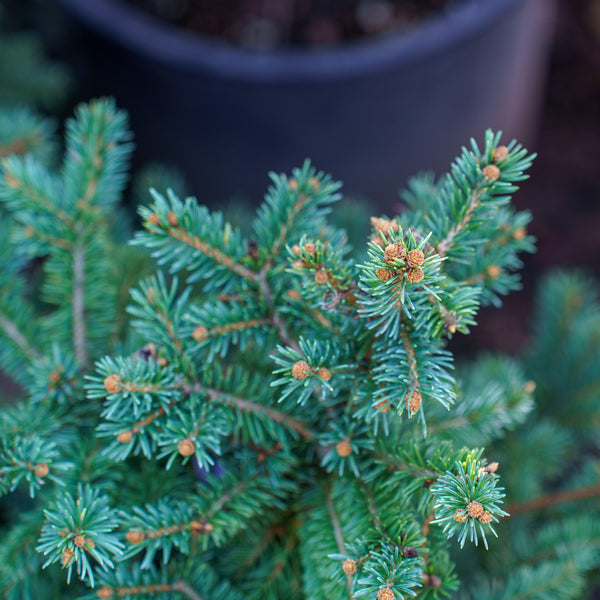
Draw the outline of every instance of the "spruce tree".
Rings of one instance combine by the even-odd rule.
[[[330,225],[327,217],[341,199],[340,184],[307,162],[290,175],[276,175],[247,237],[194,199],[151,190],[150,204],[139,209],[144,228],[129,247],[119,242],[118,202],[125,185],[132,145],[126,117],[108,100],[82,105],[68,123],[62,167],[54,173],[33,155],[11,155],[0,162],[0,262],[0,366],[23,387],[22,400],[4,409],[0,422],[0,489],[4,496],[5,529],[0,557],[0,588],[6,598],[259,599],[441,598],[455,593],[459,585],[454,563],[464,555],[483,568],[486,563],[469,546],[491,547],[499,530],[512,536],[498,473],[507,468],[522,500],[541,493],[545,479],[555,473],[528,456],[537,477],[522,475],[510,454],[522,439],[508,434],[532,414],[534,387],[521,367],[509,359],[488,359],[455,374],[449,340],[474,326],[478,308],[519,287],[520,253],[534,250],[526,212],[515,212],[509,201],[533,159],[516,141],[502,146],[499,133],[487,132],[481,146],[472,141],[438,182],[427,176],[414,179],[404,197],[408,209],[398,216],[374,216],[363,260],[352,259],[346,233]],[[556,415],[546,430],[535,421],[535,440],[568,453],[568,435],[545,439],[562,426],[560,389],[544,377],[544,352],[552,353],[544,319],[560,319],[560,302],[543,318],[529,365],[547,383]],[[536,583],[531,570],[493,569],[482,585],[502,598]],[[141,269],[140,248],[156,260],[157,272],[134,285],[126,314],[122,306],[125,294]],[[546,592],[570,599],[579,588],[565,578]],[[592,295],[571,311],[591,311],[597,320],[597,301]],[[571,557],[586,522],[572,522]],[[561,557],[540,555],[539,577]],[[590,550],[577,576],[593,566],[596,555]],[[588,406],[583,396],[577,419],[586,421]],[[580,381],[584,387],[597,365],[593,362]],[[580,280],[565,280],[556,287],[584,286]],[[580,334],[585,335],[592,317],[582,317]]]

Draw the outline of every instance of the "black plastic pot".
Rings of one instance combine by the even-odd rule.
[[[142,160],[159,159],[182,167],[200,200],[214,205],[237,194],[259,201],[267,186],[267,171],[287,171],[309,156],[318,167],[345,181],[345,191],[364,195],[383,207],[393,204],[406,177],[423,168],[443,171],[460,146],[472,136],[481,138],[485,127],[501,128],[509,135],[531,142],[537,120],[545,68],[553,0],[470,0],[408,31],[319,50],[307,49],[280,50],[270,53],[246,50],[176,29],[115,0],[59,0],[87,29],[86,47],[92,61],[90,94],[114,94],[119,105],[129,109]]]

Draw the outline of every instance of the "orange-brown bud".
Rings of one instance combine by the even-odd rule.
[[[527,231],[525,227],[518,227],[513,231],[512,235],[513,239],[520,241],[524,239],[527,235]]]
[[[410,399],[409,397],[407,401],[407,406],[409,410],[409,414],[411,415],[418,411],[420,407],[422,402],[422,398],[421,394],[417,389],[411,393]]]
[[[310,371],[310,367],[307,362],[303,360],[298,360],[292,367],[292,376],[297,379],[301,380],[305,379],[309,377]]]
[[[139,544],[145,540],[146,536],[143,532],[134,530],[129,530],[126,535],[126,540],[131,544],[135,545]]]
[[[484,511],[478,519],[480,523],[484,524],[488,524],[492,521],[492,517],[491,515],[488,511]]]
[[[186,438],[179,441],[177,447],[179,455],[186,457],[191,456],[195,453],[195,444],[190,438]]]
[[[399,242],[395,242],[386,246],[384,250],[384,254],[383,258],[386,263],[391,264],[397,259],[403,260],[406,256],[406,251],[403,244]]]
[[[314,281],[318,284],[323,284],[327,283],[328,279],[328,274],[326,270],[325,269],[321,269],[316,271],[314,277]]]
[[[411,268],[406,271],[406,278],[410,283],[415,284],[420,283],[424,278],[424,271],[419,268]]]
[[[160,220],[158,214],[156,213],[152,213],[147,217],[147,222],[152,225],[157,226],[160,224]]]
[[[336,445],[336,451],[338,455],[342,458],[348,457],[352,452],[352,448],[350,443],[348,439],[340,441]]]
[[[375,273],[377,277],[378,277],[380,281],[385,282],[391,279],[395,276],[394,272],[387,269],[376,269]]]
[[[208,333],[208,329],[204,326],[200,325],[195,328],[193,333],[192,336],[197,342],[201,342],[202,341],[206,338]]]
[[[133,438],[133,433],[131,430],[127,430],[122,432],[117,435],[117,441],[123,444],[126,444],[131,442]]]
[[[317,373],[316,373],[323,381],[328,382],[331,378],[331,373],[328,369],[324,367],[320,367],[317,371]]]
[[[492,264],[486,268],[486,273],[490,280],[497,280],[501,273],[501,269],[498,265]]]
[[[348,575],[352,575],[356,573],[357,569],[357,567],[356,562],[352,559],[346,559],[343,564],[343,569],[344,573]]]
[[[414,250],[409,251],[406,259],[406,263],[408,267],[413,268],[419,268],[423,266],[424,262],[424,254],[421,250],[417,249],[412,249]]]
[[[121,377],[117,374],[111,374],[104,379],[104,385],[105,389],[109,394],[113,394],[119,392],[122,388],[120,384],[122,381]]]
[[[477,501],[473,501],[468,504],[466,509],[469,516],[470,517],[479,519],[483,514],[484,510],[482,504]]]
[[[49,467],[46,462],[36,463],[34,471],[33,472],[36,476],[42,478],[48,475],[49,471]]]
[[[482,172],[485,178],[490,181],[495,181],[499,179],[501,173],[499,168],[495,165],[490,164],[483,168]]]
[[[63,550],[61,557],[61,564],[65,567],[69,565],[72,560],[74,556],[74,551],[68,547]]]
[[[493,160],[494,162],[498,162],[503,160],[508,157],[509,153],[508,148],[505,146],[499,146],[493,149]]]
[[[377,600],[395,600],[395,597],[393,591],[388,587],[384,587],[386,588],[380,588],[377,593]]]

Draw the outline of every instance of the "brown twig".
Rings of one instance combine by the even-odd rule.
[[[525,502],[512,504],[506,507],[506,511],[512,516],[543,509],[556,505],[564,503],[588,498],[600,495],[600,483],[571,490],[553,492]]]
[[[184,594],[191,600],[204,600],[203,597],[196,593],[189,585],[182,581],[178,581],[172,585],[172,590],[175,591],[180,592]]]
[[[440,257],[444,257],[449,249],[454,245],[454,238],[464,229],[471,219],[475,210],[480,205],[481,197],[487,183],[484,184],[472,191],[470,202],[465,215],[457,224],[452,227],[446,236],[438,245],[438,253]]]
[[[221,402],[234,406],[242,410],[266,415],[275,422],[285,425],[297,432],[306,440],[312,440],[315,436],[307,427],[304,423],[284,413],[250,400],[225,392],[212,388],[206,387],[199,383],[196,383],[188,387],[187,391],[207,394],[212,401]]]
[[[340,554],[345,554],[345,544],[339,519],[332,502],[330,490],[327,495],[326,506],[330,518],[337,547]],[[351,600],[352,597],[352,576],[346,573],[346,579],[348,595]]]
[[[4,315],[0,313],[0,328],[2,328],[7,336],[32,360],[37,360],[41,358],[41,356],[29,343],[26,338],[13,321],[8,318]]]

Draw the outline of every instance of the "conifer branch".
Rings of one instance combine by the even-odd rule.
[[[24,155],[27,150],[27,146],[26,142],[24,138],[16,138],[5,144],[0,144],[0,157],[4,157],[14,153],[14,154]]]
[[[88,363],[88,358],[86,334],[85,309],[85,252],[82,246],[78,244],[74,247],[73,254],[73,296],[72,300],[73,322],[73,341],[75,356],[81,368],[85,368]]]
[[[305,424],[297,419],[275,409],[235,395],[205,386],[199,383],[196,383],[190,386],[185,386],[184,389],[187,393],[194,392],[201,394],[207,394],[212,401],[224,403],[239,408],[239,409],[266,415],[275,422],[285,425],[298,433],[306,440],[311,440],[315,437]]]
[[[419,392],[419,385],[418,368],[416,359],[414,349],[406,331],[407,330],[403,328],[401,331],[402,341],[408,358],[409,370],[410,368],[411,386],[415,392]]]
[[[327,491],[326,508],[329,515],[337,547],[339,554],[346,554],[346,549],[342,531],[339,519],[334,507],[331,493],[331,489]],[[349,599],[352,600],[352,579],[351,575],[346,573],[346,585]]]
[[[468,208],[463,218],[451,228],[445,238],[440,241],[437,248],[437,252],[440,257],[444,257],[449,249],[453,246],[455,242],[454,239],[469,223],[481,201],[483,193],[489,182],[484,181],[472,191]]]
[[[281,339],[285,344],[300,353],[300,349],[297,343],[289,333],[284,324],[275,307],[271,290],[266,280],[267,271],[271,264],[267,262],[258,275],[257,281],[271,315],[271,320],[278,331]]]
[[[191,600],[204,600],[204,598],[195,592],[189,585],[182,581],[178,581],[172,585],[171,590],[173,591],[180,592],[184,594]]]
[[[207,243],[201,240],[196,236],[188,234],[184,229],[178,226],[172,226],[168,228],[168,235],[173,238],[186,244],[199,251],[206,256],[211,258],[219,264],[227,268],[238,275],[255,283],[258,283],[259,275],[255,272],[234,261],[231,257],[221,251],[217,248],[212,247]]]
[[[588,498],[600,495],[600,482],[596,484],[579,488],[549,493],[525,502],[509,505],[506,509],[510,516],[518,515],[551,507],[556,505]]]
[[[8,318],[4,314],[0,313],[0,326],[8,337],[32,360],[37,360],[41,359],[40,353],[31,346],[26,338],[13,321]]]

